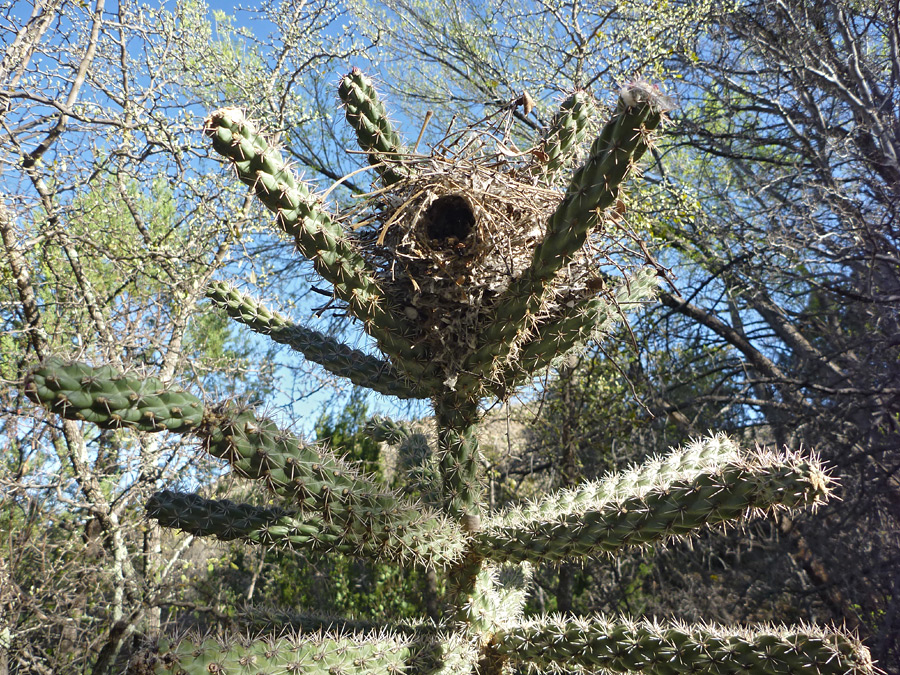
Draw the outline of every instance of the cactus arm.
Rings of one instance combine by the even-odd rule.
[[[518,626],[494,634],[494,646],[500,654],[514,663],[532,663],[551,672],[570,672],[573,667],[587,672],[643,673],[650,675],[673,675],[693,673],[716,673],[720,675],[780,675],[786,673],[798,675],[872,675],[876,672],[868,651],[858,640],[843,632],[809,627],[766,627],[758,629],[743,629],[711,625],[689,626],[682,624],[619,620],[602,616],[578,619],[556,616],[522,623]]]
[[[95,367],[52,357],[32,369],[26,377],[24,391],[30,399],[67,419],[89,421],[104,429],[129,428],[145,432],[172,431],[184,433],[195,430],[201,423],[205,407],[197,397],[164,384],[156,378],[143,378],[121,373],[110,366]]]
[[[391,521],[378,518],[365,519],[356,512],[333,510],[328,520],[316,514],[304,516],[276,507],[260,507],[223,500],[209,500],[193,494],[162,491],[153,495],[147,504],[147,513],[164,527],[177,528],[198,536],[213,536],[226,541],[238,539],[251,543],[272,546],[291,551],[335,552],[404,564],[419,564],[428,567],[446,566],[461,558],[466,541],[462,531],[440,515],[423,510],[417,519],[406,521],[401,529],[392,525]]]
[[[334,509],[355,507],[414,517],[416,510],[412,505],[402,504],[394,493],[386,492],[374,479],[363,475],[323,447],[306,443],[297,436],[283,431],[270,419],[257,417],[252,410],[226,403],[209,408],[202,424],[195,434],[203,440],[206,450],[213,456],[226,460],[240,477],[263,481],[269,491],[291,501],[301,509],[310,508],[327,514]]]
[[[559,561],[575,556],[589,556],[614,552],[628,546],[640,546],[685,535],[704,527],[782,508],[796,508],[821,504],[830,492],[832,482],[816,459],[759,451],[717,466],[709,466],[691,478],[657,481],[651,486],[633,486],[574,509],[555,513],[539,504],[537,509],[545,515],[540,519],[523,518],[513,512],[476,535],[475,552],[495,560],[518,561]],[[578,495],[568,498],[571,502],[589,501]],[[607,492],[602,487],[595,492]]]
[[[653,297],[656,287],[655,273],[651,270],[645,270],[620,285],[614,293],[614,302],[602,297],[591,298],[564,309],[563,314],[551,321],[540,323],[534,328],[534,334],[521,345],[515,367],[506,366],[504,380],[516,386],[543,369],[566,358],[568,354],[579,350],[590,341],[597,339],[615,323],[624,317],[624,308],[647,300]]]
[[[211,673],[259,675],[283,675],[287,673],[307,673],[311,675],[434,675],[470,675],[480,654],[475,644],[456,634],[445,635],[432,629],[411,631],[383,629],[373,634],[367,633],[325,631],[288,633],[275,638],[248,639],[235,636],[200,639],[189,637],[177,643],[160,641],[161,657],[145,669],[139,669],[140,663],[131,663],[131,672],[182,673],[189,675],[207,675]]]
[[[198,432],[210,454],[228,461],[237,475],[263,482],[268,490],[290,501],[307,518],[322,518],[339,526],[353,540],[345,543],[356,546],[360,541],[372,540],[382,556],[396,556],[401,560],[429,560],[443,564],[462,558],[468,539],[464,525],[433,513],[430,509],[397,493],[387,491],[372,479],[362,475],[326,450],[306,444],[297,437],[282,431],[270,420],[257,418],[252,412],[225,405],[211,410]]]
[[[290,501],[304,517],[324,519],[339,526],[352,540],[347,544],[357,546],[363,540],[377,541],[382,556],[396,555],[400,560],[412,559],[445,563],[460,557],[467,538],[461,527],[396,493],[387,491],[371,478],[364,476],[323,448],[309,445],[293,435],[282,431],[269,419],[259,418],[250,411],[224,405],[211,410],[197,434],[203,438],[207,452],[229,462],[238,476],[262,481],[268,490]],[[434,546],[447,548],[443,554]]]
[[[405,528],[415,540],[417,531],[448,529],[450,539],[462,542],[459,528],[395,494],[386,491],[372,479],[361,474],[323,448],[309,445],[297,437],[281,431],[271,420],[258,418],[254,413],[231,404],[204,407],[198,399],[187,392],[165,387],[155,378],[142,379],[119,373],[110,366],[95,367],[50,358],[29,373],[25,387],[28,396],[68,419],[88,420],[106,429],[129,428],[149,432],[169,430],[193,435],[201,439],[209,454],[229,461],[237,474],[245,478],[263,480],[270,491],[294,502],[303,511],[313,511],[326,517],[342,518],[357,528]],[[426,542],[413,548],[431,545]]]
[[[335,375],[346,378],[356,385],[390,396],[406,399],[426,398],[433,394],[439,383],[432,383],[432,390],[424,391],[406,379],[388,363],[347,346],[335,339],[291,322],[283,316],[264,307],[259,302],[224,282],[211,281],[205,294],[219,307],[225,310],[231,318],[250,327],[256,332],[270,336],[276,342],[287,345]]]
[[[592,145],[586,162],[574,173],[563,199],[548,221],[547,234],[535,252],[530,273],[533,283],[546,283],[567,260],[585,243],[588,232],[598,223],[598,212],[614,204],[619,192],[619,186],[631,168],[648,148],[648,135],[660,125],[662,114],[653,95],[636,86],[619,98],[616,112]]]
[[[206,120],[205,133],[210,136],[215,150],[232,161],[242,182],[251,186],[264,204],[277,215],[276,222],[285,232],[294,237],[298,250],[313,263],[319,274],[334,285],[336,296],[347,303],[349,311],[363,323],[365,329],[378,343],[381,349],[413,377],[421,376],[426,369],[427,360],[422,349],[407,337],[407,325],[401,315],[390,307],[364,259],[347,238],[342,228],[322,209],[303,182],[297,180],[286,166],[280,153],[269,145],[238,108],[225,108],[210,115]]]
[[[213,536],[222,541],[243,539],[259,543],[267,526],[291,526],[291,519],[288,511],[275,507],[260,507],[223,500],[209,500],[194,494],[163,490],[152,495],[146,505],[146,513],[163,527],[179,529],[197,536]]]
[[[586,509],[599,502],[613,499],[618,494],[630,494],[637,490],[648,490],[655,486],[684,478],[691,478],[703,472],[740,459],[741,451],[738,445],[724,434],[719,434],[700,439],[664,455],[651,458],[641,465],[621,473],[612,473],[600,480],[585,483],[575,489],[561,490],[519,510],[523,518],[531,520],[540,519],[545,512],[560,513]]]
[[[467,624],[486,634],[492,633],[500,627],[512,625],[521,620],[532,576],[532,568],[527,562],[522,564],[501,566],[491,564],[482,566],[476,577],[474,588],[467,603],[463,607],[460,614]]]
[[[552,181],[553,177],[563,166],[583,140],[588,122],[594,110],[593,99],[586,92],[576,91],[565,99],[553,117],[548,128],[539,145],[539,162],[533,167],[533,174],[548,182]]]
[[[359,69],[354,67],[341,81],[339,87],[339,96],[345,108],[345,118],[356,133],[359,146],[368,153],[368,161],[374,166],[385,185],[391,185],[409,176],[409,169],[399,164],[404,151],[401,140],[388,119],[386,111],[371,82]]]
[[[175,644],[161,642],[160,650],[163,654],[159,661],[155,673],[173,672],[188,675],[208,675],[212,673],[252,673],[256,675],[277,675],[306,672],[318,675],[340,673],[344,675],[396,675],[405,671],[407,662],[411,658],[410,640],[404,637],[386,634],[375,637],[359,638],[353,635],[319,634],[288,635],[269,639],[246,640],[233,636],[229,638],[185,639]]]
[[[590,231],[597,225],[602,210],[612,205],[617,197],[620,184],[631,167],[647,148],[648,134],[659,125],[662,116],[652,95],[637,96],[635,90],[630,90],[620,100],[615,114],[592,145],[587,161],[575,172],[562,201],[548,220],[546,235],[533,254],[531,266],[515,280],[497,301],[495,321],[487,327],[479,348],[470,355],[465,370],[478,378],[487,374],[504,359],[529,326],[541,307],[544,289],[557,272],[584,244]]]

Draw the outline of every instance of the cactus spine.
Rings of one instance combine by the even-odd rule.
[[[185,638],[135,658],[132,673],[306,673],[310,675],[499,674],[525,668],[562,672],[873,674],[867,649],[842,631],[803,626],[741,629],[613,619],[601,616],[524,618],[522,611],[533,564],[610,554],[629,546],[648,546],[707,527],[781,509],[814,507],[827,499],[833,482],[814,458],[791,453],[744,452],[722,435],[701,439],[634,469],[498,513],[486,513],[481,491],[477,432],[484,396],[506,396],[559,359],[599,337],[621,315],[621,307],[651,297],[656,279],[648,269],[619,280],[600,278],[586,242],[597,242],[629,170],[647,149],[666,109],[665,97],[643,82],[622,89],[617,107],[561,196],[548,183],[574,153],[594,104],[583,91],[568,97],[534,151],[506,164],[467,155],[456,158],[408,156],[370,82],[356,68],[341,80],[339,91],[347,119],[385,188],[374,193],[371,213],[384,225],[377,243],[355,238],[291,172],[241,111],[228,107],[209,116],[204,132],[276,218],[384,354],[382,360],[286,320],[225,283],[212,282],[207,295],[238,322],[298,350],[334,374],[387,395],[433,400],[437,444],[391,420],[373,419],[367,428],[374,437],[397,446],[412,489],[394,491],[321,447],[307,444],[236,402],[205,404],[189,393],[109,368],[51,359],[33,368],[25,382],[27,396],[59,415],[113,429],[190,434],[241,478],[260,481],[282,504],[262,507],[161,490],[147,503],[147,511],[160,525],[206,536],[297,550],[337,552],[429,567],[448,576],[441,623],[375,628],[350,621],[248,612],[248,625],[279,624],[275,634],[231,639]],[[528,211],[523,195],[554,196],[551,207]],[[470,178],[477,173],[496,191],[476,191]],[[488,213],[511,214],[508,221],[491,222]],[[297,634],[283,632],[290,623],[301,629]]]

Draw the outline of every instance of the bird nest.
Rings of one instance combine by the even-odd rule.
[[[530,153],[515,153],[517,162],[502,154],[479,153],[465,157],[430,155],[403,159],[410,172],[409,177],[369,196],[367,226],[357,231],[357,238],[386,295],[419,328],[417,337],[450,378],[461,368],[467,355],[473,350],[485,325],[495,321],[496,300],[532,263],[535,248],[544,237],[547,220],[562,200],[562,193],[534,175]],[[610,247],[598,248],[595,242],[578,253],[544,291],[545,303],[534,322],[545,320],[557,313],[560,307],[599,294],[598,255],[610,261]]]

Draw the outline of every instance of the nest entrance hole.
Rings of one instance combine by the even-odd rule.
[[[431,241],[442,247],[465,241],[475,228],[475,214],[467,200],[458,195],[447,195],[434,200],[427,208],[422,217],[422,226],[427,237]]]

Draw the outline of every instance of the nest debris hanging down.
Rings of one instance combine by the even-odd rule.
[[[418,338],[435,362],[451,380],[474,349],[484,326],[494,321],[495,299],[531,264],[535,248],[543,239],[548,219],[562,200],[563,191],[546,183],[535,168],[539,152],[510,152],[491,130],[471,131],[460,143],[461,153],[438,144],[431,155],[405,155],[402,163],[411,170],[407,178],[368,195],[362,208],[353,216],[368,223],[354,235],[392,302],[419,328]],[[558,273],[545,294],[545,303],[533,323],[552,320],[562,307],[596,295],[604,286],[597,271],[603,266],[622,267],[623,255],[633,257],[624,241],[629,236],[621,229],[615,237],[608,231],[589,238],[584,248]],[[617,214],[599,215],[609,224],[616,220]],[[500,146],[500,153],[489,146]]]

